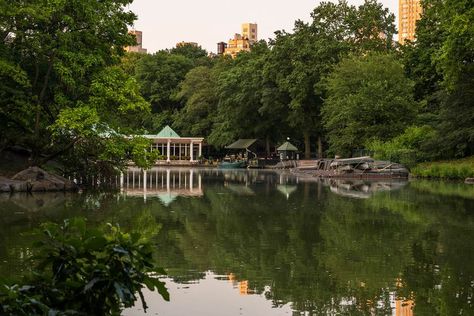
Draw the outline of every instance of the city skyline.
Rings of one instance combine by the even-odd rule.
[[[240,33],[240,27],[242,23],[257,23],[259,27],[259,39],[267,40],[274,37],[274,32],[278,30],[285,30],[289,32],[293,30],[294,22],[298,19],[308,22],[313,9],[323,1],[319,0],[299,0],[297,4],[284,1],[261,0],[257,2],[249,0],[240,0],[238,8],[222,1],[212,0],[193,1],[184,0],[163,4],[145,0],[136,0],[129,7],[138,17],[133,28],[143,32],[143,47],[151,53],[161,50],[174,47],[178,41],[195,42],[209,52],[217,53],[217,42],[226,42],[233,37],[235,33]],[[395,15],[397,25],[398,19],[398,0],[378,0]],[[364,0],[348,0],[348,4],[357,5],[362,4]]]

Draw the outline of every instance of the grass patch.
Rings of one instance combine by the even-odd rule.
[[[411,170],[412,175],[416,177],[425,178],[448,179],[459,180],[463,180],[470,177],[474,177],[474,156],[473,156],[462,159],[423,163],[419,164]]]

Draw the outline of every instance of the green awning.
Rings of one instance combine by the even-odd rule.
[[[230,145],[229,145],[224,148],[229,149],[247,149],[257,141],[257,139],[240,139]]]
[[[289,142],[285,142],[285,143],[281,145],[281,146],[277,148],[277,151],[298,151],[298,150],[294,145]]]

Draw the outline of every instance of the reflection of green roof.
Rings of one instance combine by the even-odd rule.
[[[295,185],[285,185],[279,184],[281,185],[277,185],[277,190],[284,194],[287,198],[294,192],[297,190],[297,186]]]
[[[227,149],[246,149],[256,142],[256,139],[240,139],[230,145],[225,147]]]
[[[167,125],[158,133],[157,137],[160,138],[170,138],[168,137],[175,138],[180,138],[180,137],[171,127]]]
[[[279,147],[278,146],[277,151],[298,151],[298,150],[294,145],[287,141]]]
[[[165,206],[169,206],[177,197],[175,194],[167,193],[161,193],[163,194],[159,194],[158,197]]]

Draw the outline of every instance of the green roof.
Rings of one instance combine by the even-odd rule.
[[[248,148],[258,140],[256,139],[240,139],[230,145],[229,145],[224,148],[229,149],[246,149]]]
[[[180,138],[180,137],[171,127],[167,125],[158,133],[157,137],[162,138],[170,138],[168,137],[175,138]]]
[[[298,150],[294,145],[289,142],[285,142],[285,143],[281,145],[281,146],[277,148],[277,151],[298,151]]]

